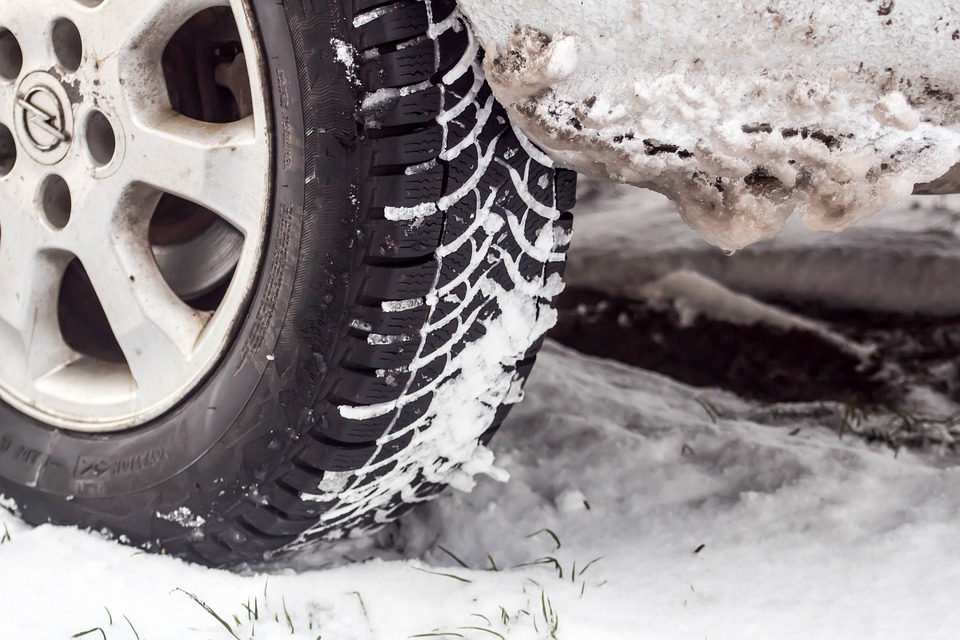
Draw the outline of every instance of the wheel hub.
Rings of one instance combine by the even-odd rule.
[[[27,154],[36,161],[45,165],[53,165],[61,161],[66,155],[73,137],[73,112],[74,108],[59,79],[50,73],[36,72],[26,76],[17,89],[15,121],[18,142]]]

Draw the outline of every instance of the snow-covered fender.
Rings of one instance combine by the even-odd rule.
[[[960,9],[954,0],[899,2],[892,0],[605,0],[459,0],[487,49],[486,65],[491,85],[518,125],[559,162],[587,174],[628,182],[664,193],[676,201],[685,220],[715,244],[731,251],[776,234],[795,211],[811,229],[837,231],[912,193],[960,192],[960,149],[960,110],[953,98],[960,92]]]

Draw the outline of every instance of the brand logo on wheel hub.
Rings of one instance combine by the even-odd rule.
[[[63,108],[57,95],[51,90],[43,86],[37,86],[29,90],[27,94],[17,99],[17,106],[21,108],[24,128],[30,142],[40,151],[50,151],[69,140],[65,127]]]
[[[65,89],[56,76],[45,72],[35,72],[25,78],[18,89],[15,103],[16,107],[16,126],[17,134],[23,147],[32,158],[43,164],[52,165],[64,158],[70,145],[73,131],[73,106]]]

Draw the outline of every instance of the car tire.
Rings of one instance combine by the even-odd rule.
[[[236,566],[315,544],[373,532],[451,484],[468,490],[476,473],[496,473],[486,445],[522,392],[544,335],[557,318],[552,303],[562,289],[563,256],[571,235],[576,175],[558,168],[513,128],[483,80],[482,52],[452,0],[223,0],[259,49],[270,144],[269,198],[262,251],[226,343],[202,378],[160,415],[111,429],[78,429],[58,424],[0,392],[0,502],[32,524],[53,523],[104,531],[130,544],[214,566]],[[0,245],[16,241],[0,213]],[[81,10],[90,13],[124,0],[106,0]],[[117,136],[130,158],[137,142]]]

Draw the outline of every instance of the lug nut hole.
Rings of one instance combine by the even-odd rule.
[[[89,153],[97,166],[102,167],[108,165],[112,160],[116,151],[116,135],[112,125],[106,116],[99,111],[92,111],[86,121],[86,136]]]
[[[17,155],[17,151],[14,136],[8,127],[0,124],[0,177],[3,177],[10,173],[16,163]]]
[[[54,51],[61,65],[67,70],[71,72],[78,70],[82,59],[82,40],[78,29],[73,22],[64,18],[60,18],[54,24],[52,35]]]
[[[0,77],[9,80],[14,80],[21,74],[23,63],[22,51],[16,38],[10,30],[0,28]]]
[[[72,200],[68,185],[63,178],[58,175],[50,175],[44,181],[41,188],[41,198],[42,208],[47,221],[55,228],[60,229],[66,227],[70,220],[72,205]]]

